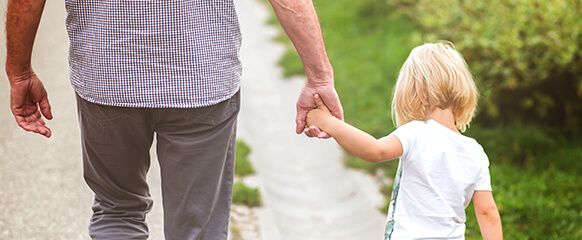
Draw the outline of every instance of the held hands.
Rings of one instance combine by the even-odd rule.
[[[306,136],[309,133],[313,134],[312,130],[313,128],[324,130],[325,122],[334,117],[330,111],[324,103],[318,94],[313,95],[314,102],[316,103],[317,108],[310,110],[307,115],[306,120],[306,126],[310,127],[305,129]]]
[[[25,130],[37,133],[49,138],[51,135],[51,130],[46,125],[43,116],[49,120],[53,118],[50,105],[46,91],[41,81],[31,69],[25,73],[18,76],[9,76],[11,89],[10,90],[11,99],[10,100],[11,110],[15,118],[18,125]]]
[[[303,132],[309,137],[327,138],[331,137],[327,133],[323,132],[316,126],[306,125],[306,120],[307,112],[317,107],[317,105],[314,99],[314,95],[317,94],[321,101],[326,103],[329,110],[333,116],[343,121],[343,110],[338,95],[334,88],[333,84],[317,85],[308,83],[302,90],[297,103],[296,132],[299,134]]]

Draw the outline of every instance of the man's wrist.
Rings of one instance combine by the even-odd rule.
[[[6,73],[10,82],[16,82],[25,80],[30,79],[30,78],[33,74],[33,72],[30,66],[31,65],[27,66],[10,64],[6,63]]]
[[[330,83],[333,87],[334,77],[334,73],[333,68],[330,64],[325,67],[321,67],[316,70],[311,70],[307,68],[305,68],[307,79],[307,83],[315,86],[322,85],[330,85]]]

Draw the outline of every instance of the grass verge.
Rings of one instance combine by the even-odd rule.
[[[244,177],[255,173],[255,171],[252,165],[248,159],[248,155],[250,154],[250,147],[244,142],[240,140],[237,140],[236,144],[235,173],[236,176]]]
[[[261,196],[258,188],[253,188],[246,185],[240,180],[239,180],[234,183],[233,190],[233,196],[232,203],[246,205],[251,207],[260,206],[261,204]],[[236,147],[235,170],[235,177],[242,178],[248,176],[255,173],[254,169],[248,159],[248,155],[250,154],[250,148],[247,144],[240,140],[237,140]]]

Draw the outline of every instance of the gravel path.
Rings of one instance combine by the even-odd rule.
[[[332,140],[321,141],[294,134],[294,105],[304,79],[281,79],[281,70],[276,64],[284,49],[270,40],[277,34],[275,29],[264,24],[270,11],[257,0],[235,0],[239,13],[244,39],[241,52],[244,68],[242,94],[243,104],[239,120],[239,135],[253,150],[250,157],[257,171],[257,176],[248,180],[248,184],[258,186],[264,197],[264,207],[252,210],[236,208],[236,217],[241,229],[251,229],[243,235],[245,240],[328,239],[357,240],[380,239],[383,228],[384,216],[375,209],[382,205],[383,200],[372,179],[363,174],[345,169],[341,163],[342,151]],[[69,84],[67,60],[68,42],[64,25],[65,17],[64,1],[47,1],[33,56],[33,65],[48,91],[55,119],[48,123],[53,131],[53,137],[49,139],[22,131],[15,123],[9,109],[9,85],[4,73],[0,74],[0,239],[16,240],[21,239],[88,239],[87,226],[91,213],[92,193],[86,186],[82,177],[82,168],[78,127],[74,94]],[[154,159],[148,178],[155,206],[147,219],[150,227],[151,239],[163,240],[159,169]],[[0,66],[4,66],[5,38],[0,37]],[[6,3],[0,5],[1,18],[0,23],[4,27]]]

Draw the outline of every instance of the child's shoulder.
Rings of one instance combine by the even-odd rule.
[[[429,121],[427,121],[413,120],[398,127],[395,131],[402,132],[421,132],[426,131],[427,128],[431,128]]]
[[[398,129],[403,128],[410,128],[427,127],[429,122],[430,121],[413,120],[409,122],[404,124],[399,127],[398,128]]]
[[[391,133],[391,135],[397,136],[402,142],[403,138],[409,139],[414,137],[412,136],[423,135],[421,134],[426,133],[429,131],[428,127],[428,121],[424,121],[414,120],[400,126]]]
[[[392,134],[398,135],[402,135],[422,137],[429,137],[432,139],[437,139],[458,142],[462,142],[467,143],[473,145],[481,145],[473,138],[454,131],[432,119],[426,121],[414,120],[402,125],[395,130]]]

